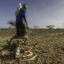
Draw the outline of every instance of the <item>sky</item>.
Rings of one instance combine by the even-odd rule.
[[[15,16],[15,12],[17,5],[18,7],[19,2],[24,3],[28,4],[27,5],[27,8],[26,13],[28,24],[30,27],[37,26],[44,27],[48,25],[55,25],[55,27],[60,28],[64,27],[64,0],[0,0],[0,28],[9,27],[8,22],[9,21],[11,20],[12,22],[14,19],[14,22],[16,17]]]

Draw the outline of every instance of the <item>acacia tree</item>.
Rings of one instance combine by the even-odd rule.
[[[47,29],[54,29],[55,26],[53,25],[49,25],[45,27],[47,27]]]
[[[9,26],[10,24],[9,28],[15,28],[16,22],[14,21],[8,21]]]

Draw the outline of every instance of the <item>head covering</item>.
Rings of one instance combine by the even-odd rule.
[[[16,7],[15,15],[17,15],[18,14],[20,9],[22,8],[22,4],[20,2],[17,8]]]
[[[22,8],[26,9],[27,7],[27,6],[24,2],[22,5],[20,2],[16,10],[15,15],[17,15],[18,14],[20,9]]]
[[[20,8],[18,9],[22,8],[22,4],[20,2],[18,7]]]

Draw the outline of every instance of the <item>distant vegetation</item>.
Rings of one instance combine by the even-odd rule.
[[[54,29],[55,26],[53,25],[49,25],[45,27],[48,29]]]

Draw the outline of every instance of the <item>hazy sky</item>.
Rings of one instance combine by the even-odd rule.
[[[29,25],[30,26],[34,26],[35,25],[39,26],[44,27],[47,25],[52,24],[57,26],[55,27],[62,27],[62,23],[64,23],[64,0],[0,0],[0,27],[7,27],[8,26],[7,22],[10,20],[15,20],[15,13],[16,7],[17,7],[19,2],[24,3],[28,4],[27,5],[27,13],[26,14]]]

